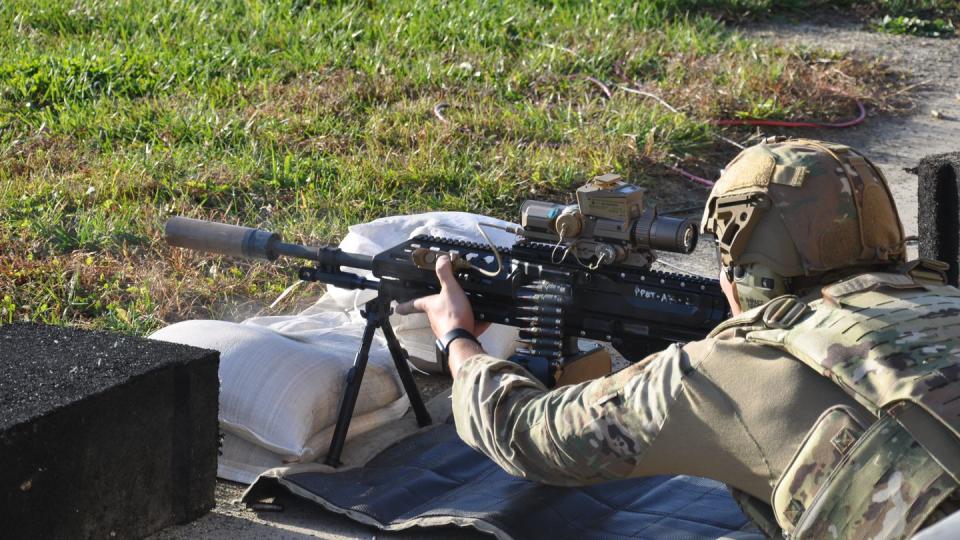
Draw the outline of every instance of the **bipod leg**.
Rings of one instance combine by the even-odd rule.
[[[337,467],[341,464],[340,459],[360,389],[375,331],[380,326],[382,311],[379,300],[373,300],[365,305],[363,314],[367,321],[364,330],[359,351],[355,358],[354,364],[347,373],[344,391],[339,408],[337,421],[325,461],[328,466]]]
[[[381,318],[381,328],[399,376],[411,405],[415,413],[418,424],[421,428],[432,423],[432,419],[426,408],[409,366],[406,353],[397,339],[390,324],[388,314],[384,312]],[[388,306],[382,306],[386,310]]]

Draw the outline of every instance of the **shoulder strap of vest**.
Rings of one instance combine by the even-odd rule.
[[[924,288],[923,284],[917,282],[914,276],[908,273],[878,272],[868,272],[832,284],[823,288],[821,292],[826,300],[836,303],[843,297],[853,294],[887,287],[897,289]]]
[[[708,336],[712,338],[725,331],[732,328],[755,328],[762,317],[764,305],[762,305],[742,313],[725,321],[722,322],[713,329]]]
[[[734,328],[742,328],[753,330],[790,328],[811,311],[808,304],[795,295],[785,295],[776,298],[762,305],[745,312],[720,324],[710,333],[709,337],[714,337],[721,332]]]
[[[937,285],[947,285],[947,273],[949,269],[949,264],[936,260],[924,258],[921,258],[901,264],[900,270],[913,278],[919,283]]]
[[[811,311],[810,306],[798,297],[794,295],[784,295],[768,302],[765,306],[761,320],[766,328],[790,328]]]

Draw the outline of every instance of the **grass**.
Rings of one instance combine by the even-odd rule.
[[[862,6],[862,10],[872,20],[871,27],[879,31],[895,34],[906,34],[929,37],[952,37],[955,33],[955,26],[960,20],[960,0],[883,0],[875,3],[867,3]]]
[[[474,211],[513,219],[523,198],[564,198],[576,186],[597,173],[616,171],[666,197],[690,187],[663,167],[669,161],[709,176],[737,151],[717,141],[713,118],[746,116],[839,118],[851,115],[854,98],[881,109],[898,83],[881,65],[807,50],[785,50],[742,39],[716,18],[717,10],[760,9],[770,1],[698,2],[676,0],[573,2],[472,0],[444,3],[422,0],[374,2],[124,0],[73,2],[35,0],[0,3],[0,322],[27,320],[147,333],[168,321],[197,317],[240,318],[259,312],[288,285],[291,273],[278,266],[245,263],[171,249],[162,242],[162,223],[175,214],[260,226],[282,233],[288,241],[337,241],[350,224],[392,214],[441,209]],[[679,113],[618,89],[618,85],[639,85],[679,108]],[[288,311],[316,296],[318,289],[305,287],[282,310]],[[612,92],[610,99],[588,76],[603,82]],[[442,119],[433,112],[443,102]]]
[[[677,2],[678,6],[690,10],[708,10],[720,18],[738,21],[746,21],[786,15],[789,19],[800,19],[814,15],[821,19],[833,22],[851,22],[859,19],[867,23],[868,27],[881,32],[931,37],[953,37],[956,25],[960,20],[960,1],[955,0],[689,0],[684,2]]]
[[[917,17],[905,16],[893,16],[887,15],[874,24],[875,28],[888,33],[897,34],[906,34],[930,37],[946,37],[953,36],[955,32],[954,24],[948,20],[939,18],[933,19],[925,19]]]

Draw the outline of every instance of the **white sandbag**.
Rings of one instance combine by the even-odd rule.
[[[228,480],[248,484],[253,483],[260,474],[267,470],[285,465],[283,457],[230,432],[223,432],[221,442],[220,454],[218,458],[217,477]]]
[[[288,466],[294,463],[305,463],[324,458],[335,428],[335,422],[313,436],[307,444],[311,452],[304,454],[299,460],[291,460],[286,456],[271,451],[257,443],[245,439],[231,431],[223,431],[217,476],[224,479],[249,484],[254,482],[258,476],[269,469]],[[386,407],[359,416],[355,415],[352,419],[341,459],[346,466],[369,457],[367,448],[362,452],[349,442],[360,436],[393,424],[403,415],[408,406],[406,399],[401,398]]]
[[[190,321],[172,325],[153,334],[152,338],[214,349],[221,352],[220,425],[227,435],[220,465],[220,476],[243,482],[264,469],[282,463],[307,462],[324,456],[331,437],[346,374],[356,354],[365,322],[356,309],[376,295],[370,291],[353,291],[331,288],[319,301],[304,312],[290,316],[253,317],[240,324],[216,321]],[[352,227],[340,246],[344,251],[373,255],[421,233],[468,241],[483,241],[476,229],[477,222],[511,225],[492,218],[457,212],[438,212],[411,216],[390,217]],[[348,438],[384,425],[400,417],[409,405],[379,331],[374,342]],[[435,362],[432,333],[425,315],[392,316],[390,320],[401,343],[412,357],[423,359],[427,364]],[[505,358],[514,351],[517,329],[494,324],[480,339],[486,351]],[[485,230],[497,246],[512,246],[514,235],[494,229]],[[363,270],[347,269],[356,273],[370,275]]]
[[[346,252],[374,255],[417,235],[441,236],[445,238],[477,242],[485,242],[477,230],[477,223],[490,223],[502,226],[517,226],[499,219],[463,212],[432,212],[421,214],[381,218],[368,223],[351,226],[348,234],[338,246]],[[434,338],[425,315],[416,314],[405,316],[392,315],[390,321],[400,342],[411,356],[427,363],[435,362]],[[316,313],[324,313],[334,310],[356,313],[354,308],[375,297],[375,291],[359,291],[328,287],[327,293],[315,304],[299,315],[308,317]],[[505,358],[514,352],[518,333],[516,328],[494,324],[479,338],[486,351],[495,356]],[[510,247],[515,241],[515,235],[498,229],[484,228],[490,240],[499,247]],[[370,273],[366,271],[354,272],[369,277]],[[259,324],[262,318],[247,321]]]
[[[282,322],[295,336],[300,330],[299,340],[258,325],[205,320],[187,321],[172,325],[155,332],[150,338],[217,350],[220,354],[220,421],[222,429],[279,455],[284,462],[310,461],[325,453],[335,421],[347,371],[351,367],[360,342],[363,326],[352,322],[341,312],[316,313],[307,321],[286,321]],[[400,417],[409,405],[389,353],[379,336],[373,342],[350,433],[354,435]],[[372,413],[372,417],[358,423],[359,418]]]

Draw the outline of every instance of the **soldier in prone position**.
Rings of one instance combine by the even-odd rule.
[[[414,301],[415,308],[428,314],[435,334],[444,342],[454,380],[453,408],[459,436],[513,474],[550,484],[580,485],[644,475],[683,474],[707,477],[728,483],[747,514],[768,534],[815,538],[905,538],[955,510],[960,502],[960,290],[944,285],[942,262],[905,261],[904,233],[884,176],[869,160],[846,146],[807,140],[765,142],[744,151],[731,162],[710,195],[702,222],[703,232],[716,235],[722,287],[735,315],[703,340],[669,348],[606,378],[550,391],[518,365],[486,355],[472,336],[481,331],[445,257],[437,263],[442,293]]]

